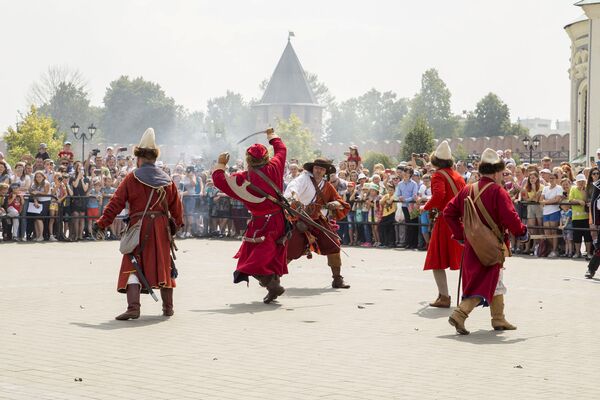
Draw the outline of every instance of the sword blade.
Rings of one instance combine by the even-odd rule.
[[[158,297],[157,297],[142,271],[140,266],[135,257],[136,256],[130,255],[130,258],[133,265],[136,270],[139,279],[153,299],[157,302],[158,302]]]
[[[240,144],[246,140],[254,136],[264,133],[266,133],[266,130],[261,131],[255,132],[243,138],[236,143],[236,144]]]

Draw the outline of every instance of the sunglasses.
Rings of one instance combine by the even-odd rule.
[[[597,172],[592,172],[591,175],[600,175],[600,172],[599,172],[595,171]]]

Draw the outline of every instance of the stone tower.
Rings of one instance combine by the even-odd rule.
[[[255,115],[257,130],[264,129],[269,126],[277,127],[277,119],[289,119],[291,114],[295,114],[311,132],[316,140],[320,137],[322,130],[322,122],[323,106],[319,105],[306,77],[306,74],[291,44],[289,37],[288,42],[260,101],[252,107]]]

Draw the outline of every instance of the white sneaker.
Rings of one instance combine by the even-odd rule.
[[[39,238],[35,238],[34,241],[37,242],[41,242],[45,239],[42,237],[37,237]]]
[[[548,258],[554,258],[558,257],[557,253],[553,251],[550,254],[549,252]]]
[[[49,241],[52,242],[56,242],[57,240],[54,235],[50,235],[49,237]]]

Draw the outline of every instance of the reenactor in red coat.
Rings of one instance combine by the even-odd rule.
[[[212,176],[215,186],[232,198],[242,201],[251,214],[251,218],[240,248],[235,256],[239,260],[234,275],[234,283],[247,281],[251,275],[268,291],[263,301],[268,304],[284,293],[285,289],[280,285],[280,277],[288,272],[286,260],[286,247],[282,240],[285,233],[285,217],[281,207],[249,186],[253,186],[264,193],[276,198],[283,189],[283,178],[287,152],[285,144],[271,129],[267,129],[267,138],[274,149],[274,156],[270,158],[266,147],[261,144],[254,144],[246,150],[246,162],[249,169],[229,175],[225,173],[226,165],[229,160],[229,154],[224,152],[220,155]],[[275,185],[277,192],[271,185]]]
[[[436,169],[432,176],[431,183],[431,199],[422,207],[422,211],[429,211],[436,214],[435,220],[424,266],[424,270],[432,270],[438,290],[438,298],[433,302],[429,304],[433,307],[450,308],[451,300],[447,282],[446,269],[459,270],[463,246],[451,237],[451,231],[442,213],[446,206],[465,185],[464,179],[452,168],[454,163],[448,141],[442,141],[434,153],[430,157],[431,163]]]
[[[173,289],[176,285],[171,253],[172,249],[172,230],[183,226],[183,206],[176,186],[168,175],[154,164],[160,153],[155,141],[154,129],[148,128],[133,153],[137,158],[137,168],[123,179],[94,228],[97,237],[102,238],[104,231],[125,208],[129,208],[129,227],[133,226],[143,217],[140,232],[139,244],[132,253],[123,255],[117,286],[118,292],[127,294],[128,307],[125,312],[116,317],[117,320],[137,319],[140,315],[140,292],[148,293],[148,289],[142,285],[143,279],[137,276],[134,260],[140,268],[151,289],[160,289],[162,301],[163,315],[169,317],[173,315]]]
[[[336,233],[337,227],[334,220],[344,218],[350,210],[349,204],[343,200],[331,183],[325,180],[325,176],[335,173],[336,169],[329,160],[318,159],[313,162],[305,163],[303,173],[289,183],[284,194],[285,198],[291,199],[292,205],[304,210],[309,217],[323,228],[310,227],[301,221],[295,225],[288,246],[288,261],[300,258],[304,255],[311,256],[311,251],[327,256],[328,264],[331,268],[333,280],[332,287],[346,289],[350,288],[341,275],[341,243]]]
[[[452,237],[459,242],[464,242],[464,256],[462,268],[462,277],[463,291],[462,300],[459,305],[450,316],[449,323],[456,328],[457,333],[465,335],[470,333],[465,327],[465,320],[473,309],[480,304],[484,307],[490,306],[492,327],[496,330],[513,330],[517,328],[507,321],[504,314],[504,296],[506,289],[502,281],[503,262],[488,266],[483,264],[474,250],[474,246],[480,246],[482,243],[473,244],[466,240],[465,227],[462,222],[465,208],[465,200],[469,195],[477,206],[478,198],[481,204],[475,208],[480,221],[489,229],[498,232],[498,236],[502,236],[502,246],[506,255],[510,244],[506,231],[510,232],[521,241],[528,241],[527,227],[523,225],[508,193],[500,184],[505,165],[494,150],[488,148],[482,154],[479,172],[482,176],[479,181],[462,189],[448,204],[443,213],[452,233]],[[500,243],[483,243],[490,246],[500,245]],[[491,223],[498,228],[492,227]]]

